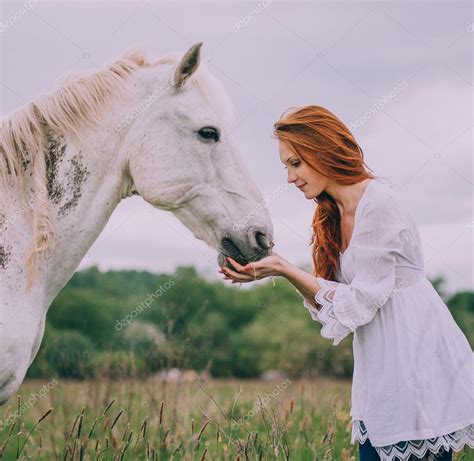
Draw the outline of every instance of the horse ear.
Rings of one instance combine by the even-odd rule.
[[[189,77],[195,72],[199,65],[200,61],[200,49],[203,44],[204,43],[200,42],[192,46],[185,54],[181,60],[175,71],[174,76],[174,87],[177,89],[183,86]]]

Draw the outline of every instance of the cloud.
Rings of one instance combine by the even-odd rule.
[[[203,53],[213,71],[223,82],[236,106],[237,118],[236,138],[250,173],[265,195],[286,181],[286,173],[279,160],[276,141],[271,137],[272,124],[287,107],[312,103],[328,107],[347,123],[358,119],[395,85],[406,79],[407,87],[377,110],[355,133],[366,154],[366,161],[375,172],[399,185],[400,197],[420,226],[427,259],[438,249],[441,255],[428,260],[427,273],[446,275],[451,290],[472,288],[472,234],[465,233],[450,247],[445,247],[460,234],[463,223],[472,222],[472,26],[469,32],[470,3],[392,2],[363,3],[359,2],[277,2],[273,1],[238,32],[233,30],[234,23],[247,15],[256,2],[137,3],[109,2],[41,3],[2,33],[2,110],[4,115],[49,89],[63,72],[102,64],[133,45],[143,45],[153,57],[170,51],[186,49],[192,43],[204,41]],[[103,268],[140,267],[156,271],[171,270],[179,264],[194,264],[212,274],[216,271],[215,254],[199,241],[172,216],[150,208],[135,197],[121,203],[80,267],[96,263]],[[295,263],[311,263],[308,241],[314,203],[305,200],[300,191],[289,189],[269,206],[275,224],[276,250]],[[3,2],[2,21],[18,7],[15,3]],[[453,270],[467,275],[460,278]]]

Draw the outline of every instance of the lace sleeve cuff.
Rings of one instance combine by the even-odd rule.
[[[316,309],[305,297],[303,303],[310,313],[312,319],[320,322],[322,326],[321,331],[321,336],[328,339],[333,339],[333,345],[335,346],[339,344],[346,336],[352,332],[349,328],[340,322],[336,317],[333,306],[333,301],[337,288],[340,284],[336,282],[326,280],[317,276],[316,278],[321,288],[316,294],[314,298],[316,303],[320,305],[320,310]]]

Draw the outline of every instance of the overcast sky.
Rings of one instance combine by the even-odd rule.
[[[171,51],[184,51],[199,40],[204,42],[202,53],[214,74],[222,81],[235,105],[238,120],[235,134],[248,168],[263,194],[270,194],[286,183],[286,173],[279,159],[276,140],[271,137],[273,124],[287,107],[317,103],[329,109],[351,127],[365,154],[366,163],[378,175],[387,178],[420,227],[427,276],[445,276],[448,290],[473,289],[473,151],[472,94],[473,18],[471,2],[296,2],[223,2],[211,2],[109,2],[1,2],[1,113],[3,117],[52,88],[59,77],[71,70],[101,66],[132,46],[142,46],[153,59]],[[178,265],[195,265],[209,277],[217,277],[216,253],[194,237],[173,215],[153,208],[138,197],[123,200],[79,268],[95,264],[102,268],[141,268],[157,272],[174,270]],[[314,204],[291,186],[268,204],[275,231],[276,251],[297,265],[310,265],[310,227]]]

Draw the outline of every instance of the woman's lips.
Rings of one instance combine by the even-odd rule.
[[[301,189],[307,184],[304,184],[300,186],[296,186],[300,189]]]

